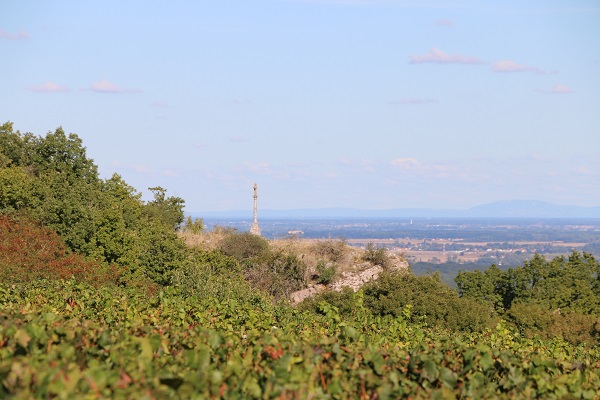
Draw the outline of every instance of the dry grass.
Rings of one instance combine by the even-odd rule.
[[[195,247],[200,248],[206,250],[214,250],[219,249],[222,241],[229,235],[230,231],[225,228],[216,227],[215,229],[197,234],[192,233],[183,231],[178,233],[179,237],[183,239],[186,244],[190,247]]]
[[[312,277],[317,276],[317,264],[324,263],[328,266],[335,265],[338,278],[357,276],[375,266],[369,262],[365,261],[365,250],[360,248],[350,246],[342,240],[326,239],[303,239],[291,237],[283,239],[269,240],[269,247],[271,251],[287,255],[294,256],[306,266],[306,281],[310,282]],[[232,232],[224,228],[219,228],[197,234],[182,232],[180,236],[188,246],[209,250],[220,249],[222,241]],[[406,269],[406,263],[404,257],[388,252],[389,268],[396,269]]]
[[[269,244],[271,251],[281,252],[287,255],[295,255],[299,259],[307,266],[309,270],[314,271],[319,262],[324,262],[327,264],[334,264],[338,267],[338,272],[351,272],[364,269],[364,263],[362,259],[364,251],[360,249],[352,247],[340,240],[326,239],[308,239],[286,238],[284,239],[269,240]],[[198,234],[186,232],[180,232],[179,235],[188,246],[209,250],[219,249],[222,241],[227,237],[230,232],[225,229],[220,228]]]
[[[351,247],[341,240],[323,239],[309,239],[287,238],[274,240],[269,242],[272,250],[283,252],[285,254],[296,255],[307,266],[309,270],[314,271],[319,262],[323,262],[336,265],[339,273],[356,271],[358,266],[364,263],[362,261],[363,250]]]

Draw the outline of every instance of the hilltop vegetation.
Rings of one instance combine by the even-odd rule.
[[[58,129],[42,137],[20,133],[9,123],[0,126],[0,397],[31,398],[117,397],[132,398],[416,398],[497,397],[598,398],[600,383],[600,264],[587,253],[547,261],[539,256],[518,268],[503,272],[493,266],[482,272],[463,272],[457,277],[458,292],[450,288],[435,275],[419,276],[393,268],[395,262],[383,248],[355,249],[338,240],[308,241],[288,240],[272,241],[224,227],[205,232],[201,220],[184,220],[184,199],[168,196],[165,188],[153,187],[154,199],[147,202],[118,175],[102,180],[77,135]],[[384,269],[379,278],[364,285],[359,292],[326,290],[294,307],[289,303],[290,294],[311,284],[332,285],[343,273],[375,266]]]

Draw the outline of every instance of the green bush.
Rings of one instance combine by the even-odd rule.
[[[204,230],[204,220],[201,218],[194,218],[194,219],[190,216],[189,215],[185,221],[185,223],[183,229],[185,233],[199,234],[203,232]]]
[[[243,303],[255,304],[262,303],[268,303],[267,298],[260,291],[254,290],[250,287],[249,283],[245,281],[240,264],[237,260],[218,251],[207,251],[196,249],[190,249],[189,253],[182,266],[174,271],[171,278],[172,286],[178,288],[184,296],[194,296],[200,299],[214,299],[221,302],[225,302],[234,299]]]
[[[561,338],[573,344],[577,345],[583,343],[590,345],[595,345],[600,344],[600,317],[593,315],[587,315],[568,311],[564,312],[560,310],[549,310],[538,304],[532,304],[520,303],[512,306],[505,316],[512,322],[523,335],[530,338],[536,336],[544,339]]]
[[[371,263],[371,264],[380,266],[385,269],[390,266],[390,260],[386,249],[382,247],[378,249],[373,243],[369,243],[366,248],[363,256],[363,260]]]
[[[317,283],[326,285],[332,283],[336,277],[337,273],[337,266],[332,263],[327,263],[323,260],[319,260],[316,267],[316,271],[318,276]]]
[[[292,292],[302,289],[306,286],[306,275],[307,269],[305,264],[295,255],[291,255],[280,252],[275,253],[263,253],[261,257],[243,263],[244,273],[247,281],[255,288],[259,289],[268,293],[277,300],[284,299],[289,299]]]
[[[268,253],[269,247],[267,240],[259,236],[246,232],[242,232],[230,231],[220,244],[220,250],[226,255],[233,257],[239,261],[242,262]]]
[[[475,300],[460,299],[455,291],[442,282],[437,274],[420,276],[396,272],[388,273],[384,272],[376,281],[370,282],[363,286],[365,306],[371,310],[375,315],[383,315],[401,316],[406,306],[412,306],[412,318],[414,322],[422,321],[431,326],[437,326],[452,330],[476,331],[484,329],[493,323],[493,313],[490,307]]]
[[[353,313],[355,305],[353,300],[355,292],[349,287],[344,287],[341,292],[330,290],[323,291],[315,296],[306,299],[298,305],[298,309],[317,313],[321,313],[321,309],[320,305],[324,302],[332,306],[336,307],[341,316],[346,317],[350,317]]]

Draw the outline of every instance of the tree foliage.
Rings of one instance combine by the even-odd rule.
[[[537,254],[522,266],[502,271],[493,265],[484,271],[460,272],[456,278],[458,289],[462,298],[470,298],[490,304],[499,314],[504,315],[518,327],[524,335],[540,335],[541,337],[558,336],[575,343],[597,343],[600,339],[599,331],[600,303],[600,265],[591,254],[573,251],[569,257],[559,256],[550,261]]]
[[[544,257],[537,254],[530,260],[525,262],[522,267],[511,268],[506,271],[502,271],[493,265],[484,271],[460,272],[456,278],[459,294],[464,297],[471,297],[492,303],[498,311],[504,311],[509,309],[515,304],[523,303],[536,304],[549,310],[573,311],[585,314],[600,314],[600,265],[591,254],[574,251],[569,257],[559,256],[548,262]]]
[[[117,174],[106,180],[99,178],[98,170],[92,159],[88,158],[81,139],[74,133],[67,135],[61,127],[43,137],[13,130],[13,123],[5,123],[0,128],[0,214],[6,214],[24,211],[33,219],[56,232],[64,242],[68,251],[75,252],[108,265],[126,266],[129,274],[141,275],[163,285],[169,283],[170,275],[184,257],[182,244],[175,234],[175,230],[183,221],[184,199],[166,196],[166,190],[160,187],[151,188],[155,199],[145,204],[138,193]]]

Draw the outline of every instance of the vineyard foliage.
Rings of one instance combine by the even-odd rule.
[[[343,319],[335,308],[323,303],[320,315],[263,303],[254,304],[182,295],[177,289],[168,288],[149,298],[135,289],[93,286],[71,280],[58,280],[16,285],[3,285],[0,289],[0,363],[1,395],[27,397],[226,398],[425,398],[490,398],[495,397],[596,398],[600,374],[599,350],[571,345],[561,340],[525,339],[503,324],[478,333],[450,336],[408,321],[412,315],[408,306],[402,316],[374,316],[364,308],[362,291],[352,297],[354,314]]]
[[[458,274],[458,292],[445,285],[438,276],[418,276],[388,269],[390,259],[384,250],[371,246],[356,260],[386,267],[378,279],[365,284],[361,290],[325,291],[293,308],[289,303],[290,294],[314,282],[327,283],[335,280],[338,264],[355,259],[344,242],[323,241],[305,249],[314,253],[294,252],[251,234],[219,227],[219,241],[210,245],[187,246],[178,234],[184,222],[183,199],[167,196],[164,187],[149,187],[155,198],[147,202],[118,175],[102,180],[76,134],[66,135],[61,128],[42,137],[13,130],[11,122],[0,126],[0,398],[280,398],[351,399],[426,398],[599,398],[600,378],[600,264],[586,253],[548,261],[538,256],[520,268],[504,271],[493,266],[486,270]],[[183,227],[190,234],[201,234],[204,228],[202,220],[188,220]]]

